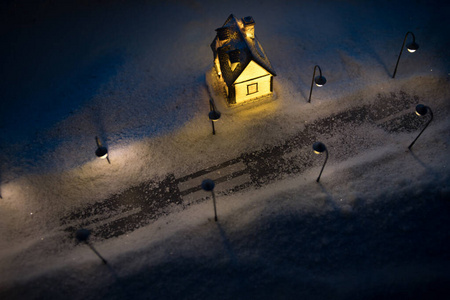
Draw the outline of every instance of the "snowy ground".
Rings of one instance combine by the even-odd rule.
[[[0,139],[0,293],[1,299],[87,299],[240,298],[268,299],[281,298],[356,299],[377,298],[443,298],[449,291],[450,243],[449,100],[450,96],[449,5],[442,1],[324,1],[313,3],[302,1],[221,1],[132,2],[72,1],[63,3],[10,1],[0,5],[3,38],[1,78]],[[331,154],[320,184],[315,182],[322,160],[304,148],[287,150],[279,160],[311,163],[298,174],[279,169],[280,179],[264,181],[241,191],[218,196],[219,223],[214,223],[210,198],[183,209],[176,205],[156,221],[109,240],[93,235],[92,243],[109,262],[106,266],[85,246],[76,244],[60,223],[61,217],[148,181],[161,180],[171,173],[176,179],[254,151],[271,150],[303,134],[314,123],[329,118],[329,131],[318,126],[312,136],[326,144]],[[205,77],[212,65],[211,42],[217,29],[231,13],[241,18],[251,14],[256,22],[255,32],[278,74],[274,81],[276,101],[229,110],[219,104],[222,114],[214,137],[206,116],[209,108]],[[377,108],[377,122],[345,121],[332,117],[360,107]],[[412,113],[417,102],[432,107],[435,118],[410,152],[407,147],[423,126],[427,116],[421,119]],[[390,78],[406,31],[413,31],[421,48],[414,54],[403,52],[395,80]],[[320,64],[328,84],[313,91],[312,104],[306,103],[313,65]],[[99,136],[109,149],[112,164],[95,159],[95,136]],[[404,109],[392,114],[392,107],[406,102]],[[386,100],[386,118],[382,118],[382,101]]]

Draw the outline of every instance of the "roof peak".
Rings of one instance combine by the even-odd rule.
[[[269,60],[266,55],[254,33],[254,19],[250,16],[238,20],[233,14],[230,14],[223,26],[215,30],[218,34],[211,45],[215,58],[219,59],[221,71],[224,79],[227,85],[231,85],[251,61],[253,61],[265,69],[270,73],[275,76],[276,74],[271,65]],[[235,64],[238,63],[239,67],[231,68],[231,64]]]

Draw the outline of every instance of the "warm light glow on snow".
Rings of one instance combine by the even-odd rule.
[[[4,204],[10,202],[11,206],[15,209],[24,210],[24,211],[28,210],[31,216],[34,209],[27,207],[31,203],[30,198],[32,198],[34,194],[34,187],[29,185],[28,180],[24,180],[18,179],[19,180],[14,180],[10,182],[2,184],[2,195],[3,199],[2,200]]]
[[[406,292],[421,299],[448,288],[450,262],[448,258],[450,218],[446,215],[450,190],[448,143],[450,99],[448,58],[442,51],[445,45],[440,37],[450,35],[447,11],[424,1],[327,1],[309,4],[302,1],[196,1],[167,1],[156,6],[154,1],[98,1],[88,7],[80,0],[69,8],[60,1],[6,1],[2,39],[3,72],[0,149],[0,278],[2,299],[54,298],[77,291],[75,298],[141,298],[151,294],[153,299],[182,298],[189,294],[201,299],[216,294],[233,299],[253,294],[255,298],[342,298],[399,295]],[[425,51],[404,58],[397,80],[390,79],[402,35],[408,29],[416,30],[420,38],[436,31],[437,25],[440,33],[427,38]],[[236,33],[223,32],[222,41],[215,39],[217,29],[232,11],[254,15],[258,25],[250,18],[237,18]],[[417,102],[428,104],[438,116],[411,152],[406,149],[433,114],[430,109],[416,118],[412,113]],[[76,244],[74,233],[82,227],[92,230],[92,244],[112,265],[104,267],[88,246]],[[214,223],[212,195],[200,189],[204,178],[214,179],[220,223]],[[321,71],[311,74],[316,63],[326,68],[324,74],[332,84],[317,92],[312,105],[306,102],[311,86],[324,87]],[[279,76],[275,77],[263,67],[266,50]],[[207,119],[210,98],[222,117]],[[102,140],[106,151],[95,155],[94,136]],[[324,141],[323,149],[310,147],[316,141]],[[252,51],[253,60],[243,60],[246,51]],[[319,184],[316,179],[325,166],[325,176]],[[419,48],[414,41],[408,50],[412,54]],[[227,96],[237,98],[236,103],[227,103]],[[217,135],[211,134],[211,124],[217,127]],[[232,62],[241,64],[231,73]]]

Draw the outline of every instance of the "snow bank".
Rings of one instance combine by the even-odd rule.
[[[43,297],[50,284],[62,283],[51,295],[56,298],[86,285],[79,297],[106,298],[141,297],[148,292],[163,297],[162,291],[187,298],[202,298],[207,291],[217,291],[216,284],[225,282],[229,292],[223,297],[283,295],[283,282],[293,294],[305,287],[305,295],[330,295],[338,289],[338,297],[346,298],[354,286],[376,290],[393,283],[394,291],[404,289],[398,278],[405,278],[405,286],[448,279],[439,264],[445,255],[437,250],[447,236],[434,228],[440,222],[448,229],[444,218],[449,197],[448,158],[449,100],[448,5],[438,1],[432,3],[327,1],[318,3],[282,1],[235,2],[116,2],[106,4],[80,1],[57,3],[44,1],[31,5],[12,0],[2,6],[4,45],[0,87],[6,101],[1,102],[0,179],[0,270],[2,288],[10,293],[17,285],[30,288],[14,292],[15,298]],[[218,198],[220,225],[211,223],[211,202],[204,202],[160,219],[125,236],[104,241],[93,239],[98,249],[111,263],[112,269],[102,268],[87,247],[75,246],[58,226],[62,215],[143,182],[161,178],[170,173],[178,177],[266,147],[279,145],[319,119],[402,94],[432,107],[436,118],[409,154],[405,149],[418,131],[388,132],[373,125],[317,134],[330,150],[330,159],[319,184],[314,183],[322,158],[310,154],[315,166],[292,178],[269,184],[260,189]],[[207,116],[209,95],[204,81],[212,64],[211,44],[215,31],[230,13],[243,17],[251,14],[256,22],[255,32],[278,74],[274,81],[277,100],[228,110],[218,103],[222,114],[213,137]],[[402,55],[396,79],[390,79],[405,32],[414,31],[420,50]],[[314,64],[320,64],[328,83],[321,88],[314,87],[311,105],[306,103]],[[112,164],[95,159],[95,135],[108,147]],[[416,253],[410,243],[404,256],[414,261],[410,264],[398,255],[409,240],[423,244]],[[177,268],[192,275],[186,279],[176,272]],[[194,282],[211,277],[202,288]],[[293,156],[304,155],[292,149]],[[338,239],[351,243],[352,249]],[[271,294],[267,287],[277,286]],[[414,271],[426,275],[414,277]],[[199,273],[187,272],[198,267]],[[147,282],[158,282],[147,288]],[[352,264],[354,256],[361,257]]]

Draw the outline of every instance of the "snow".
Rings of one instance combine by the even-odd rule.
[[[35,2],[10,1],[1,5],[2,49],[0,127],[0,236],[0,295],[2,299],[111,299],[224,298],[286,299],[308,298],[318,299],[411,298],[438,298],[449,291],[450,176],[448,151],[450,76],[448,5],[443,1],[364,1],[297,1],[196,1],[107,1]],[[224,193],[227,182],[217,185],[218,223],[213,220],[213,203],[205,191],[203,200],[186,206],[172,205],[152,223],[109,240],[92,234],[91,243],[109,261],[106,267],[86,245],[77,245],[60,221],[64,216],[146,182],[158,182],[171,173],[177,179],[245,155],[281,147],[288,141],[293,142],[272,167],[279,179],[265,180],[240,191]],[[211,125],[207,117],[209,95],[206,83],[213,64],[210,43],[230,12],[239,17],[252,16],[255,21],[255,32],[278,75],[274,78],[275,100],[228,108],[215,91],[211,91],[222,117],[216,124],[216,136],[211,135]],[[428,119],[413,115],[414,106],[420,102],[431,107],[435,118],[410,151],[406,149]],[[405,32],[413,31],[420,48],[413,55],[404,49],[395,80],[391,78]],[[319,64],[328,82],[322,88],[314,87],[311,104],[306,103],[314,65]],[[313,154],[311,146],[317,140],[324,142],[331,154],[319,183],[315,182],[324,157]],[[108,147],[111,164],[95,158],[95,135]],[[302,172],[294,172],[296,164],[308,163]],[[350,116],[355,122],[345,119],[346,112],[356,112]]]

